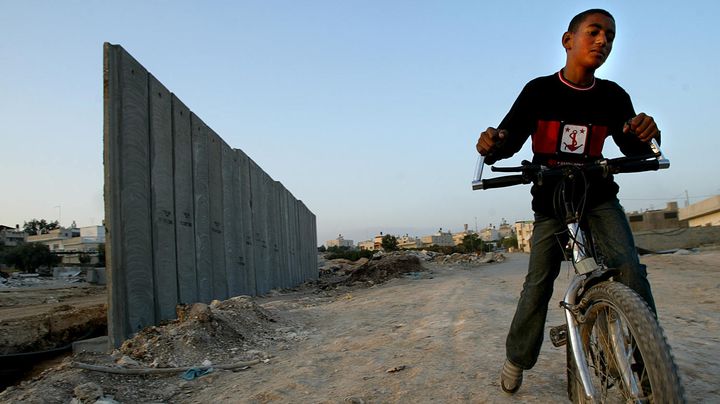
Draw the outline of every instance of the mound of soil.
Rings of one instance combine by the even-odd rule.
[[[215,364],[256,359],[266,359],[262,349],[273,344],[291,341],[299,336],[292,325],[283,325],[268,311],[259,306],[249,296],[239,296],[223,301],[214,301],[209,305],[201,303],[177,307],[178,318],[163,325],[147,327],[130,339],[125,341],[119,349],[119,353],[150,367],[176,367],[193,366],[208,361]]]
[[[382,283],[390,279],[399,277],[405,274],[421,272],[426,270],[421,264],[420,260],[417,256],[408,254],[390,254],[382,256],[378,259],[371,260],[355,269],[349,276],[346,283],[364,282],[374,284]]]
[[[160,370],[164,368],[218,367],[257,360],[265,361],[272,356],[268,351],[276,352],[287,349],[308,337],[309,333],[293,322],[284,314],[265,309],[257,304],[253,297],[239,296],[223,301],[214,301],[210,304],[199,303],[177,307],[178,318],[158,326],[147,327],[139,332],[111,354],[80,352],[65,358],[61,364],[0,393],[0,402],[68,403],[74,398],[78,402],[95,402],[95,400],[84,400],[80,391],[89,386],[93,397],[98,396],[97,391],[106,398],[112,397],[119,402],[177,402],[188,390],[198,388],[197,383],[208,383],[226,371],[218,369],[198,381],[186,381],[177,373],[139,375],[122,375],[78,369],[74,364],[80,363],[107,368],[146,370]]]

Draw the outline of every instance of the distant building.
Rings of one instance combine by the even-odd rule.
[[[656,230],[666,229],[683,228],[688,227],[687,220],[680,220],[678,206],[676,202],[669,202],[664,210],[650,210],[643,212],[632,212],[627,214],[628,221],[633,232]]]
[[[381,231],[380,234],[375,236],[372,240],[367,240],[358,242],[358,247],[360,250],[377,251],[382,250],[382,239],[384,236]]]
[[[513,235],[514,231],[513,226],[509,225],[505,219],[503,218],[500,225],[498,229],[498,240],[501,240],[505,238],[510,237]]]
[[[481,230],[479,234],[481,239],[485,242],[489,242],[496,241],[500,239],[500,236],[498,230],[491,224],[489,224],[489,226]]]
[[[8,226],[0,225],[0,245],[9,246],[16,246],[23,243],[27,241],[27,233],[20,229],[18,224],[14,228]]]
[[[453,239],[452,233],[448,232],[443,232],[441,227],[438,232],[434,234],[426,236],[420,237],[424,247],[425,246],[434,246],[432,245],[441,246],[447,246],[451,247],[455,245]]]
[[[79,228],[80,232],[79,237],[73,237],[67,240],[63,243],[66,251],[77,252],[97,252],[100,244],[105,244],[105,230],[104,226],[87,226]]]
[[[397,238],[397,244],[399,249],[415,249],[423,247],[423,243],[420,238],[410,236],[406,234],[406,235]]]
[[[533,231],[534,223],[533,221],[517,221],[514,225],[515,234],[517,238],[518,244],[518,249],[524,252],[529,253],[531,249],[531,239]]]
[[[330,248],[331,247],[348,247],[350,248],[354,246],[353,240],[345,240],[341,234],[335,239],[326,241],[326,247]]]
[[[75,227],[67,228],[60,227],[56,229],[50,230],[46,233],[27,236],[27,242],[32,243],[38,243],[47,245],[52,252],[63,252],[66,250],[65,243],[68,240],[76,237],[80,237],[80,229]]]
[[[465,237],[472,234],[477,234],[476,232],[468,229],[468,224],[464,224],[464,228],[463,232],[454,233],[452,237],[453,237],[453,241],[454,245],[461,245]]]
[[[720,194],[688,206],[684,208],[679,209],[679,219],[688,222],[689,227],[708,226],[720,226]]]
[[[60,255],[64,264],[78,264],[80,255],[87,254],[91,256],[91,263],[97,262],[97,256],[100,246],[105,244],[105,226],[87,226],[79,228],[74,227],[68,228],[60,228],[52,230],[45,234],[41,234],[27,237],[27,242],[46,244],[51,251]]]

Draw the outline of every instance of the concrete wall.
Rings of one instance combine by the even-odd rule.
[[[655,252],[682,248],[686,249],[709,245],[715,245],[720,244],[720,226],[709,226],[705,227],[697,227],[670,229],[642,232],[633,232],[634,240],[637,247]]]
[[[716,226],[720,225],[720,195],[714,196],[680,209],[679,213],[680,219],[688,220],[690,226]]]
[[[116,346],[142,328],[175,317],[175,306],[180,303],[207,302],[232,296],[263,294],[274,288],[292,286],[317,277],[315,215],[280,183],[274,180],[243,152],[232,148],[120,46],[106,43],[104,47],[104,163],[105,167],[106,257],[109,291],[108,330],[111,343]]]

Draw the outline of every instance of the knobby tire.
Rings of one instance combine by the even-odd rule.
[[[661,328],[645,301],[635,292],[619,282],[607,281],[593,286],[583,294],[584,320],[579,324],[581,340],[583,344],[592,381],[600,403],[633,402],[664,403],[684,403],[684,391],[668,344]],[[567,341],[567,370],[569,398],[575,403],[583,403],[587,402],[584,396],[582,384],[573,359],[570,339]],[[616,357],[621,356],[614,352],[626,352],[625,358],[631,369],[634,381],[623,380]],[[616,339],[625,342],[612,345],[610,334],[621,337]],[[637,396],[629,392],[634,388],[627,385],[634,384]],[[612,328],[621,330],[615,333],[607,331]]]

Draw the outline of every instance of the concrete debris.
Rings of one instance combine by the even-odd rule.
[[[475,253],[465,254],[455,253],[450,255],[446,255],[434,260],[436,262],[443,264],[469,263],[476,264],[502,262],[505,260],[505,256],[501,253],[488,252],[490,253],[482,254]]]
[[[352,261],[345,259],[337,259],[329,260],[319,257],[318,261],[320,278],[318,284],[321,289],[330,289],[349,286],[358,283],[363,283],[370,286],[384,282],[392,278],[404,277],[414,279],[433,279],[427,270],[422,266],[422,262],[431,262],[441,264],[479,264],[499,262],[504,261],[505,257],[502,253],[490,253],[482,254],[474,253],[466,254],[456,253],[448,255],[436,252],[424,250],[418,251],[400,250],[402,251],[387,252],[377,251],[370,260],[363,258],[356,261]]]
[[[0,287],[15,288],[47,288],[67,286],[68,284],[81,283],[87,282],[83,271],[72,270],[66,272],[60,271],[57,276],[46,276],[36,273],[31,273],[13,272],[8,278],[0,277]]]
[[[74,389],[75,398],[70,402],[81,403],[83,404],[88,403],[94,403],[98,400],[103,397],[104,393],[102,387],[96,383],[90,382],[76,386]]]
[[[387,373],[393,373],[398,372],[405,369],[407,367],[404,365],[399,365],[401,366],[396,366],[392,368],[386,370]]]
[[[68,268],[61,267],[53,268],[53,278],[64,278],[79,277],[83,272],[81,268],[77,267],[66,267]]]

